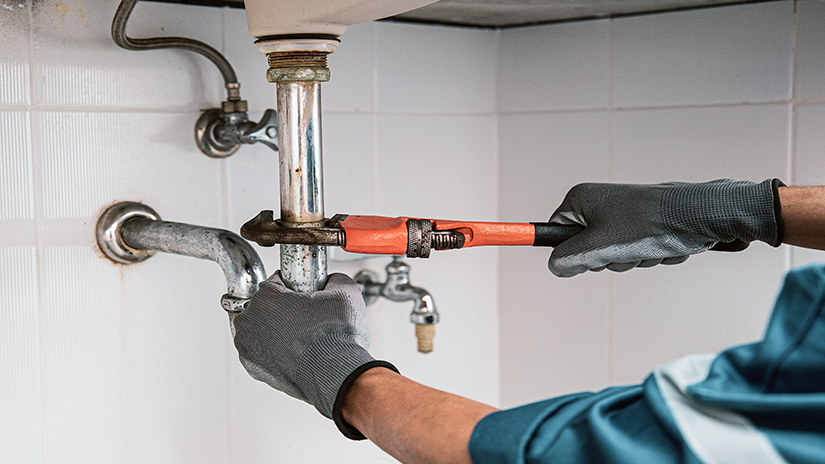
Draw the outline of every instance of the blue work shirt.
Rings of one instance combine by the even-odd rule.
[[[801,464],[825,463],[825,264],[816,264],[790,271],[778,296],[764,338],[758,342],[730,348],[716,355],[693,355],[658,367],[639,385],[609,388],[597,393],[590,392],[568,395],[490,414],[481,420],[474,429],[469,445],[473,464],[567,464],[692,463]]]

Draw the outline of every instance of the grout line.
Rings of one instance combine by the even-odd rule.
[[[613,164],[614,152],[614,112],[615,76],[614,71],[615,61],[614,26],[614,20],[610,19],[608,24],[609,58],[608,120],[607,135],[608,167],[608,182],[612,181],[614,177],[614,168]],[[614,292],[613,284],[614,280],[612,275],[608,275],[607,282],[607,313],[606,317],[607,343],[607,377],[608,385],[613,385],[613,300]]]
[[[796,105],[793,101],[796,95],[795,83],[796,81],[796,63],[797,47],[798,25],[798,8],[799,4],[798,0],[794,2],[794,12],[792,32],[792,42],[791,51],[789,93],[792,103],[790,103],[788,110],[788,132],[787,139],[786,168],[785,174],[789,185],[793,185],[794,181],[794,155],[796,144],[796,130],[795,126],[796,114]],[[793,259],[793,252],[791,247],[786,247],[784,259],[786,271],[792,268],[794,264]]]
[[[613,111],[619,112],[716,108],[729,108],[785,104],[804,105],[818,105],[825,104],[825,98],[804,98],[800,99],[772,100],[757,102],[701,103],[694,104],[649,106],[612,106],[581,108],[568,108],[510,111],[486,112],[409,111],[379,111],[375,109],[368,114],[376,115],[403,116],[455,116],[476,117],[532,115],[586,113]],[[151,108],[104,107],[32,105],[0,105],[0,111],[23,111],[31,109],[36,111],[57,112],[119,113],[152,114],[190,114],[206,109],[201,107]],[[348,115],[365,115],[365,111],[349,110],[325,110],[324,114]],[[373,98],[377,97],[377,89],[373,89]]]
[[[378,29],[375,24],[372,24],[373,43],[372,44],[372,95],[371,116],[372,174],[373,212],[378,212],[380,207],[378,182],[379,180],[378,157],[378,110],[378,100],[379,96],[378,87],[378,42],[379,38]]]
[[[44,364],[44,330],[43,303],[44,299],[43,290],[43,268],[42,264],[43,252],[42,236],[40,232],[40,228],[42,221],[42,198],[41,185],[39,147],[35,135],[37,128],[34,115],[35,87],[34,56],[34,29],[33,0],[27,2],[28,20],[29,82],[29,103],[25,108],[27,115],[29,146],[29,157],[31,168],[31,177],[33,200],[35,235],[35,262],[36,268],[38,320],[38,350],[40,385],[40,410],[41,456],[45,462],[46,456],[46,396]]]
[[[554,114],[583,113],[588,113],[608,111],[618,111],[622,112],[639,111],[672,110],[714,108],[730,108],[754,106],[761,106],[785,104],[794,104],[798,105],[811,104],[825,104],[825,99],[788,99],[784,100],[769,100],[757,102],[704,103],[675,105],[647,106],[612,106],[581,108],[570,108],[512,111],[503,111],[498,114],[503,115],[531,115]]]
[[[189,114],[205,110],[207,108],[137,108],[115,107],[91,107],[79,106],[75,107],[61,106],[37,105],[0,105],[0,110],[25,110],[29,109],[46,112],[76,112],[99,113],[135,113],[158,114]]]
[[[494,114],[492,118],[493,126],[493,167],[495,200],[494,207],[494,216],[497,221],[501,221],[501,198],[500,129],[498,109],[499,96],[501,43],[502,35],[500,31],[495,31],[495,51],[493,67],[495,73],[494,94]],[[502,389],[503,385],[501,363],[502,340],[501,329],[501,310],[502,306],[501,297],[501,251],[499,246],[494,250],[495,294],[494,300],[496,305],[493,315],[495,319],[496,341],[495,357],[497,405],[501,405],[503,400]]]
[[[796,80],[796,65],[798,26],[798,0],[794,4],[794,13],[792,37],[789,90],[791,98],[788,129],[788,146],[786,172],[788,182],[792,184],[794,180],[794,161],[795,139],[796,100],[794,100],[796,92],[795,84]]]

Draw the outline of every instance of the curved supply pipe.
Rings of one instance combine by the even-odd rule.
[[[240,101],[239,84],[235,73],[231,65],[221,53],[205,43],[192,39],[176,37],[132,38],[127,36],[125,30],[130,16],[135,6],[139,0],[122,0],[117,9],[112,22],[112,37],[116,44],[127,50],[147,50],[171,48],[178,48],[188,50],[200,54],[214,63],[218,68],[223,76],[229,101]]]
[[[266,274],[262,261],[251,245],[235,233],[229,231],[161,220],[155,211],[145,205],[135,202],[121,202],[110,207],[99,217],[97,225],[97,243],[104,254],[115,262],[129,264],[142,261],[152,256],[158,251],[209,260],[217,263],[224,272],[228,292],[220,298],[222,307],[229,312],[240,312],[258,289],[259,283],[266,279]]]

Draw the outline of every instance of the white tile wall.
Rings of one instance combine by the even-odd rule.
[[[170,108],[214,106],[223,95],[222,79],[216,68],[204,58],[184,50],[159,50],[132,52],[121,49],[113,42],[109,33],[112,18],[118,2],[101,3],[94,0],[74,0],[67,2],[34,2],[32,8],[33,24],[32,67],[35,78],[34,103],[44,106],[126,108]],[[132,13],[127,34],[137,38],[160,35],[176,35],[198,39],[221,49],[221,14],[219,9],[202,9],[193,14],[191,7],[141,1]]]
[[[208,160],[192,144],[192,127],[200,109],[217,106],[223,94],[220,75],[205,59],[180,51],[129,52],[112,45],[108,27],[117,2],[0,1],[0,362],[0,462],[393,462],[372,444],[349,442],[311,408],[251,379],[238,363],[218,301],[225,284],[218,266],[189,258],[160,255],[138,266],[114,266],[94,249],[93,228],[98,212],[115,200],[142,200],[170,220],[236,229],[260,210],[279,207],[276,154],[264,146],[245,147],[227,161]],[[332,81],[324,85],[327,211],[485,220],[544,221],[575,182],[699,180],[724,176],[760,179],[792,172],[795,182],[821,183],[823,106],[788,100],[793,81],[798,99],[820,99],[819,2],[799,1],[796,70],[792,74],[793,4],[780,2],[616,20],[567,24],[498,32],[382,23],[352,26],[331,61]],[[433,355],[416,354],[408,305],[382,301],[368,309],[375,356],[393,361],[408,377],[488,403],[510,405],[550,395],[639,379],[652,364],[689,351],[710,350],[757,335],[789,253],[758,245],[737,255],[705,254],[679,267],[555,279],[545,269],[549,249],[477,249],[435,253],[431,259],[411,261],[413,283],[431,291],[442,315]],[[266,64],[247,33],[242,11],[140,2],[128,33],[137,37],[159,34],[195,37],[228,52],[255,117],[275,103],[273,86],[264,81]],[[331,264],[331,270],[352,274],[366,267],[382,275],[387,257]],[[270,272],[277,268],[278,248],[258,249]],[[793,263],[815,260],[822,253],[793,251]]]
[[[195,208],[191,206],[200,202],[217,207],[220,203],[220,164],[201,154],[194,145],[191,130],[198,115],[195,111],[186,114],[162,113],[57,112],[36,112],[34,121],[38,128],[36,142],[40,149],[43,213],[45,218],[61,218],[72,217],[93,218],[108,204],[125,199],[139,200],[148,203],[164,217],[198,223],[214,223],[218,218],[218,208]],[[156,169],[178,163],[179,169]]]
[[[816,99],[821,100],[825,99],[825,81],[822,77],[825,73],[825,30],[821,27],[825,19],[825,3],[813,0],[802,0],[797,3],[798,19],[797,26],[798,30],[797,35],[795,60],[796,70],[794,77],[795,98],[802,99]]]
[[[40,262],[40,275],[42,299],[40,310],[42,348],[43,430],[43,454],[46,462],[118,462],[122,455],[119,427],[122,404],[119,397],[121,385],[120,347],[123,334],[121,296],[122,289],[118,270],[110,263],[99,258],[91,247],[77,246],[43,247]]]
[[[510,406],[555,395],[608,385],[608,280],[605,274],[584,276],[576,279],[556,279],[546,268],[551,249],[501,249],[499,309],[500,319],[502,390],[502,405]],[[499,118],[499,146],[500,166],[499,215],[501,220],[538,222],[547,220],[561,201],[568,189],[577,183],[589,181],[607,181],[609,174],[609,116],[605,111],[506,115]]]
[[[42,444],[43,430],[41,399],[41,358],[39,328],[40,322],[36,248],[32,246],[24,247],[0,246],[0,271],[3,276],[0,280],[0,298],[3,302],[3,310],[0,318],[0,389],[3,393],[0,398],[0,462],[33,464],[43,462]]]
[[[34,205],[30,141],[29,113],[22,111],[0,111],[0,133],[4,134],[0,142],[0,170],[4,180],[0,184],[0,198],[4,199],[0,206],[0,220],[19,219],[34,219]]]
[[[491,220],[495,218],[496,188],[495,151],[495,118],[491,116],[435,115],[381,115],[377,122],[377,201],[379,214],[392,216],[433,217],[457,219]]]
[[[798,105],[795,109],[794,141],[793,176],[794,184],[803,185],[825,185],[825,129],[825,104],[817,104],[813,105]],[[798,248],[792,248],[792,265],[801,265],[812,262],[825,260],[825,253],[821,251]]]
[[[491,113],[495,111],[496,99],[496,76],[497,42],[495,32],[444,27],[401,25],[397,24],[377,23],[375,27],[377,48],[376,57],[376,76],[377,107],[382,112],[392,112]]]
[[[29,57],[30,1],[4,0],[0,3],[0,32],[0,105],[25,105],[29,103],[30,74]]]
[[[498,111],[505,112],[592,108],[603,108],[609,105],[610,77],[610,33],[611,23],[607,21],[592,21],[587,22],[523,28],[502,32],[501,39],[498,78]],[[533,74],[538,78],[530,78],[525,74]]]
[[[815,105],[793,105],[790,82],[796,82],[796,98],[811,98],[822,82],[819,17],[820,3],[802,1],[798,3],[798,37],[794,37],[794,3],[778,2],[617,19],[608,22],[555,25],[501,32],[502,54],[552,51],[552,60],[502,60],[499,75],[499,216],[511,220],[545,220],[574,183],[585,180],[623,182],[700,181],[723,177],[759,180],[775,176],[802,183],[821,183],[823,112]],[[693,257],[686,264],[617,274],[605,272],[561,280],[544,271],[546,255],[535,250],[502,250],[499,280],[502,404],[512,405],[560,393],[639,381],[654,365],[691,352],[711,351],[759,337],[791,252],[787,246],[777,251],[763,244],[737,254],[708,253]],[[554,62],[580,64],[581,86],[566,74],[555,76]],[[822,252],[793,250],[793,263],[822,259]],[[577,95],[569,102],[537,90],[559,85],[561,95]],[[608,81],[609,97],[605,104],[601,84],[595,85],[597,75]],[[611,50],[608,58],[596,59],[603,46]],[[593,34],[600,26],[608,31]]]
[[[771,2],[771,3],[699,10],[679,13],[616,19],[614,23],[614,103],[619,106],[649,106],[716,103],[732,103],[786,100],[790,93],[794,6],[794,2]]]
[[[716,107],[619,111],[614,113],[613,131],[612,180],[617,182],[640,183],[675,181],[699,182],[722,178],[761,180],[773,177],[784,177],[787,166],[789,106],[778,104]]]

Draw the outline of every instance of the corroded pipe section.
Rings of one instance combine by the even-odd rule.
[[[233,313],[242,310],[248,301],[258,289],[259,283],[266,279],[266,273],[262,262],[251,245],[235,233],[229,231],[161,220],[155,211],[147,206],[136,202],[122,202],[109,207],[100,217],[97,224],[97,236],[98,246],[105,255],[114,261],[125,264],[146,260],[158,251],[213,261],[219,265],[224,273],[228,290],[221,300],[222,308]]]

